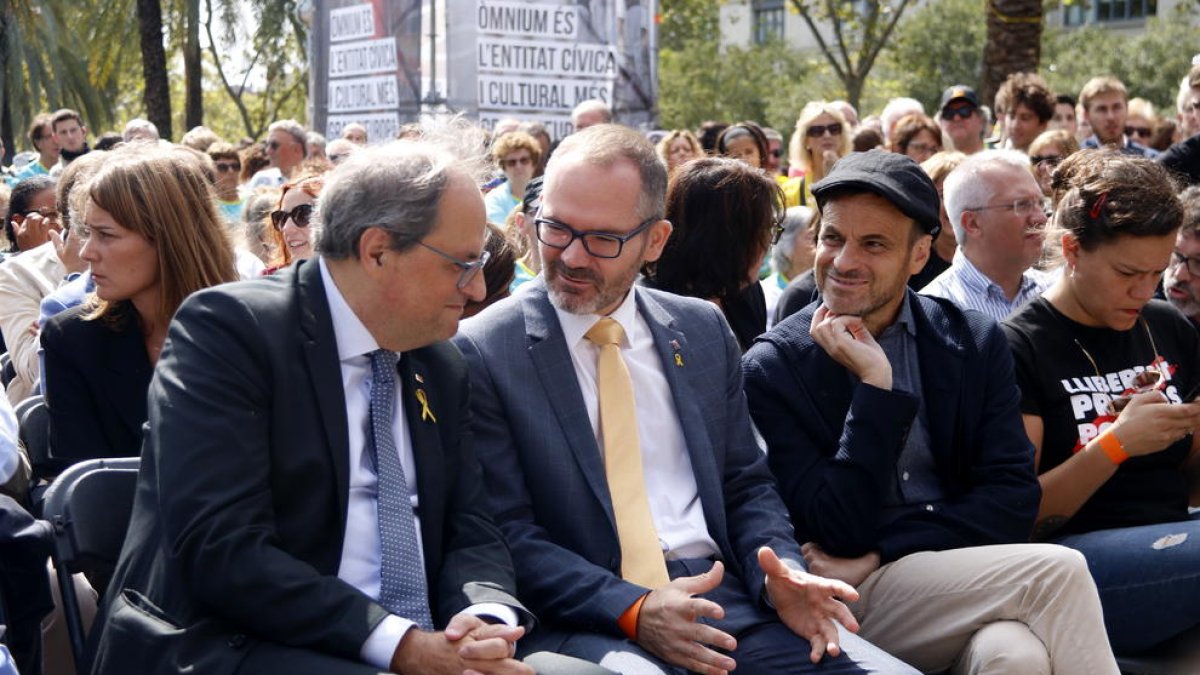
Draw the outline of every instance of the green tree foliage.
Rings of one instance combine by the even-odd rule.
[[[982,78],[982,55],[986,34],[986,22],[978,0],[934,0],[914,11],[898,25],[891,42],[882,55],[880,65],[876,72],[881,77],[872,79],[871,85],[915,98],[923,103],[927,111],[935,110],[945,87],[955,84],[965,84],[979,89]]]
[[[1189,71],[1192,55],[1200,53],[1200,29],[1195,25],[1200,13],[1192,2],[1176,6],[1174,13],[1148,20],[1144,31],[1136,35],[1120,35],[1092,25],[1074,29],[1048,28],[1044,37],[1041,72],[1054,90],[1076,95],[1089,78],[1099,75],[1113,75],[1125,84],[1131,97],[1143,97],[1173,116],[1180,79]]]

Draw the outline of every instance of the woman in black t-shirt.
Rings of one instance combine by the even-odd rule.
[[[1062,165],[1054,180],[1060,199],[1054,222],[1061,228],[1065,273],[1051,289],[1008,319],[1004,327],[1013,349],[1026,429],[1035,448],[1043,493],[1035,535],[1080,550],[1086,557],[1100,592],[1112,646],[1120,654],[1149,648],[1200,623],[1200,519],[1189,515],[1189,495],[1198,492],[1187,467],[1197,457],[1200,404],[1189,401],[1200,381],[1200,340],[1190,322],[1165,302],[1151,300],[1174,246],[1183,211],[1166,171],[1152,161],[1106,152],[1078,153]]]

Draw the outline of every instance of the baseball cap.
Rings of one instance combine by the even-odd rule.
[[[943,110],[948,104],[956,100],[965,100],[972,104],[976,108],[980,107],[980,102],[976,93],[973,88],[962,84],[949,87],[943,92],[940,105],[938,110]]]
[[[878,149],[865,152],[850,153],[837,162],[827,176],[812,186],[812,193],[819,207],[823,208],[828,197],[832,194],[844,191],[855,193],[870,192],[885,198],[907,216],[915,220],[924,231],[936,238],[941,229],[939,214],[939,197],[934,183],[915,161],[905,155]]]

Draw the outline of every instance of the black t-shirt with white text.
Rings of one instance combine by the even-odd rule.
[[[1017,380],[1022,392],[1021,413],[1042,417],[1043,427],[1039,473],[1046,473],[1071,457],[1116,420],[1104,410],[1111,398],[1130,391],[1135,374],[1156,367],[1167,377],[1163,392],[1172,403],[1180,403],[1195,386],[1200,373],[1200,340],[1194,327],[1169,303],[1152,299],[1133,328],[1123,331],[1085,326],[1073,321],[1054,308],[1044,297],[1038,297],[1008,318],[1003,325],[1013,351]],[[1059,532],[1069,534],[1182,520],[1188,517],[1188,484],[1182,469],[1192,442],[1191,435],[1161,451],[1129,459],[1093,494]]]

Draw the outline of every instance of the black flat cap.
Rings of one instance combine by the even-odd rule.
[[[907,216],[915,220],[924,231],[936,238],[941,229],[938,193],[933,182],[917,163],[905,155],[878,149],[852,153],[840,159],[827,176],[812,186],[812,193],[821,209],[831,194],[871,192],[885,198]]]

